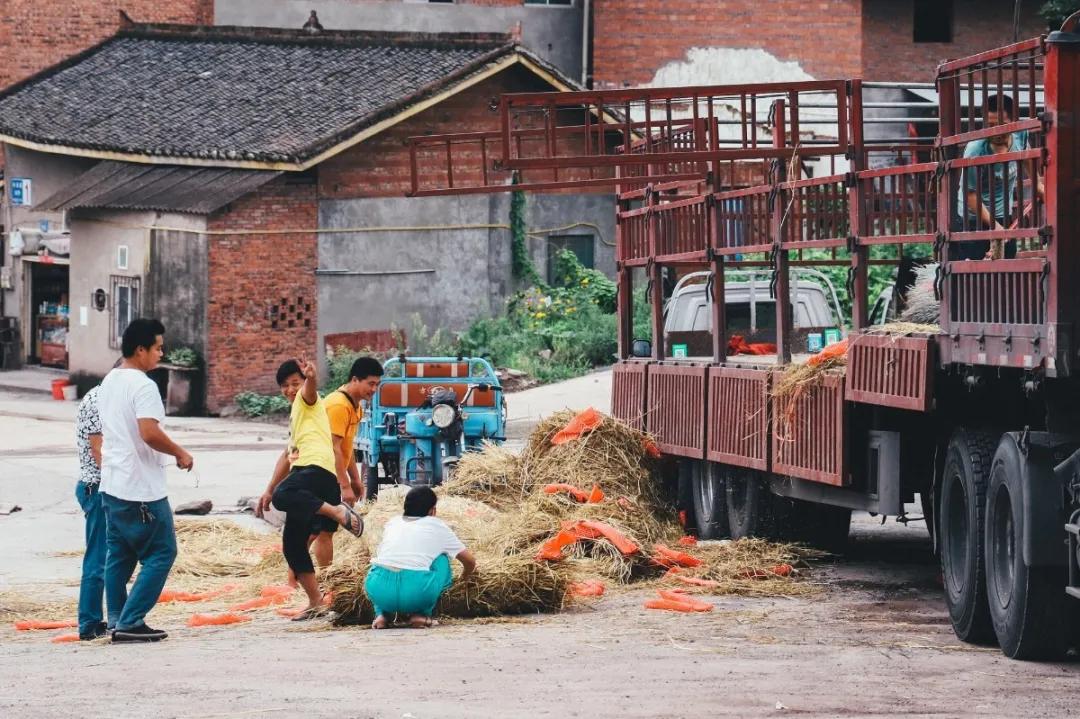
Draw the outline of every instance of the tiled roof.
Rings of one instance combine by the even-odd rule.
[[[486,34],[427,35],[360,32],[324,32],[313,36],[302,32],[255,29],[136,25],[93,48],[0,94],[0,135],[36,144],[166,158],[293,163],[304,161],[390,115],[473,74],[493,60],[521,51],[506,36]]]
[[[81,208],[103,208],[171,211],[201,214],[208,214],[249,193],[278,176],[281,172],[207,167],[185,167],[104,161],[85,172],[64,188],[36,205],[35,209],[53,211]]]

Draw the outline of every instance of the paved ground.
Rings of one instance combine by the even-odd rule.
[[[523,717],[892,716],[1054,717],[1071,715],[1080,698],[1077,664],[1026,664],[1007,661],[994,649],[971,647],[956,642],[943,607],[936,566],[929,555],[924,529],[879,523],[865,515],[855,518],[851,555],[812,574],[823,592],[810,600],[718,598],[714,614],[672,615],[642,610],[643,592],[618,593],[561,615],[498,623],[454,622],[431,632],[347,630],[300,632],[277,617],[223,630],[190,630],[175,624],[171,640],[156,646],[52,645],[46,639],[0,630],[0,717],[114,717],[145,706],[157,717]],[[0,518],[0,587],[52,597],[73,593],[78,559],[49,556],[81,546],[81,519],[71,496],[75,458],[71,447],[74,404],[0,392],[0,502],[18,502],[25,511]],[[226,420],[169,419],[168,429],[195,452],[199,480],[179,472],[170,473],[170,492],[175,501],[209,497],[221,508],[261,489],[284,436],[284,427]],[[529,417],[566,406],[606,406],[608,375],[600,374],[549,391],[535,389],[511,399],[510,414],[523,429]]]

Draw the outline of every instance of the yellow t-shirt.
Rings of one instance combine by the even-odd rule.
[[[298,392],[291,408],[290,417],[290,445],[298,452],[293,467],[317,466],[325,469],[336,476],[336,465],[329,422],[324,401],[321,397],[312,405],[308,405],[303,398],[302,392]]]
[[[362,409],[352,403],[352,399],[340,390],[329,394],[324,401],[332,435],[343,437],[346,449],[346,457],[350,457],[349,452],[353,448],[355,437],[362,415]]]

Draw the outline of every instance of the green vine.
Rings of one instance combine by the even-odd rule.
[[[522,280],[531,284],[540,284],[541,279],[532,261],[528,250],[527,239],[527,229],[525,223],[525,194],[520,191],[513,191],[511,195],[510,222],[512,241],[512,275],[515,279]],[[512,184],[518,184],[518,179],[515,174]]]

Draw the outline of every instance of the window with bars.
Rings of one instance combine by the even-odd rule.
[[[279,301],[274,303],[269,306],[268,318],[270,322],[270,330],[285,330],[302,327],[306,328],[311,327],[312,309],[312,304],[304,299],[302,295],[294,297],[281,297]]]
[[[111,298],[110,347],[116,349],[121,348],[122,336],[131,321],[139,316],[141,296],[141,281],[140,277],[134,277],[114,275],[110,277],[111,283]]]

